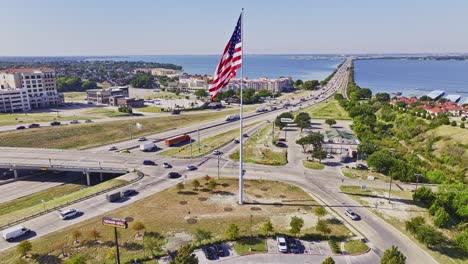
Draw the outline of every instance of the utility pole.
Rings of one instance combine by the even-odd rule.
[[[391,178],[389,186],[389,192],[388,201],[390,204],[391,200],[391,192],[392,182],[393,178],[391,174]]]
[[[128,128],[129,126],[129,131],[130,139],[132,139],[132,126],[130,123],[129,125]]]
[[[192,139],[190,139],[190,159],[194,158],[193,157],[192,152]]]
[[[275,135],[275,123],[273,120],[272,133],[272,144],[274,144],[275,138],[274,139]]]
[[[198,127],[197,131],[198,137],[198,147],[199,155],[201,153],[201,149],[200,138],[200,131]]]
[[[418,188],[419,178],[419,177],[423,175],[420,174],[415,174],[416,178],[416,182],[415,193],[417,189]]]

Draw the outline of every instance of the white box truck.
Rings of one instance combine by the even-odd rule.
[[[149,143],[140,144],[140,150],[144,152],[155,150],[157,148],[155,144],[152,142],[147,142]]]
[[[25,226],[18,225],[4,230],[2,235],[4,240],[8,241],[12,241],[12,240],[25,235],[29,234],[31,231],[30,229],[23,227]]]

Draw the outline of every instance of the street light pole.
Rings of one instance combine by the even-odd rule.
[[[132,126],[133,125],[129,124],[129,131],[130,139],[132,139]]]
[[[220,155],[218,155],[217,160],[217,177],[219,181],[220,178]]]
[[[390,204],[391,201],[391,190],[392,182],[393,178],[391,174],[391,178],[389,186],[389,193],[388,200]]]
[[[200,131],[198,127],[197,131],[198,137],[198,149],[199,153],[201,153],[201,149],[200,138]]]

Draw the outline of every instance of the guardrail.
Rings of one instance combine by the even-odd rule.
[[[50,170],[61,169],[68,170],[72,169],[84,171],[95,172],[102,172],[107,171],[112,173],[113,172],[129,172],[128,168],[103,167],[79,166],[58,165],[54,165],[34,164],[24,165],[16,163],[0,163],[0,167],[10,169],[20,168],[18,169],[25,168],[29,169],[34,168],[39,169],[43,168],[45,170]]]
[[[39,213],[34,214],[29,216],[15,221],[2,226],[0,226],[0,230],[3,230],[9,227],[14,226],[27,221],[58,210],[71,205],[97,196],[114,190],[131,184],[136,182],[140,180],[144,177],[143,173],[139,171],[134,171],[137,173],[138,177],[124,184],[112,187],[108,189],[97,192],[70,202],[48,209]]]

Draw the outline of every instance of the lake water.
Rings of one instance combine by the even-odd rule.
[[[243,61],[244,67],[244,77],[253,78],[266,77],[273,78],[277,78],[281,76],[290,76],[294,79],[311,80],[313,79],[320,80],[324,79],[343,61],[335,56],[326,56],[320,55],[321,59],[314,59],[318,57],[314,55],[244,55]],[[190,74],[205,74],[212,75],[220,59],[220,55],[149,55],[145,56],[130,56],[104,57],[98,59],[103,59],[121,61],[140,61],[166,63],[171,63],[182,66],[184,71]],[[238,72],[236,76],[240,76],[240,72]]]
[[[375,59],[371,60],[354,60],[355,72],[355,81],[359,86],[370,88],[374,93],[383,92],[401,92],[406,96],[419,96],[424,95],[433,90],[440,90],[445,91],[445,96],[448,94],[456,94],[462,97],[461,101],[468,97],[468,61],[448,60],[410,60],[388,59]]]

